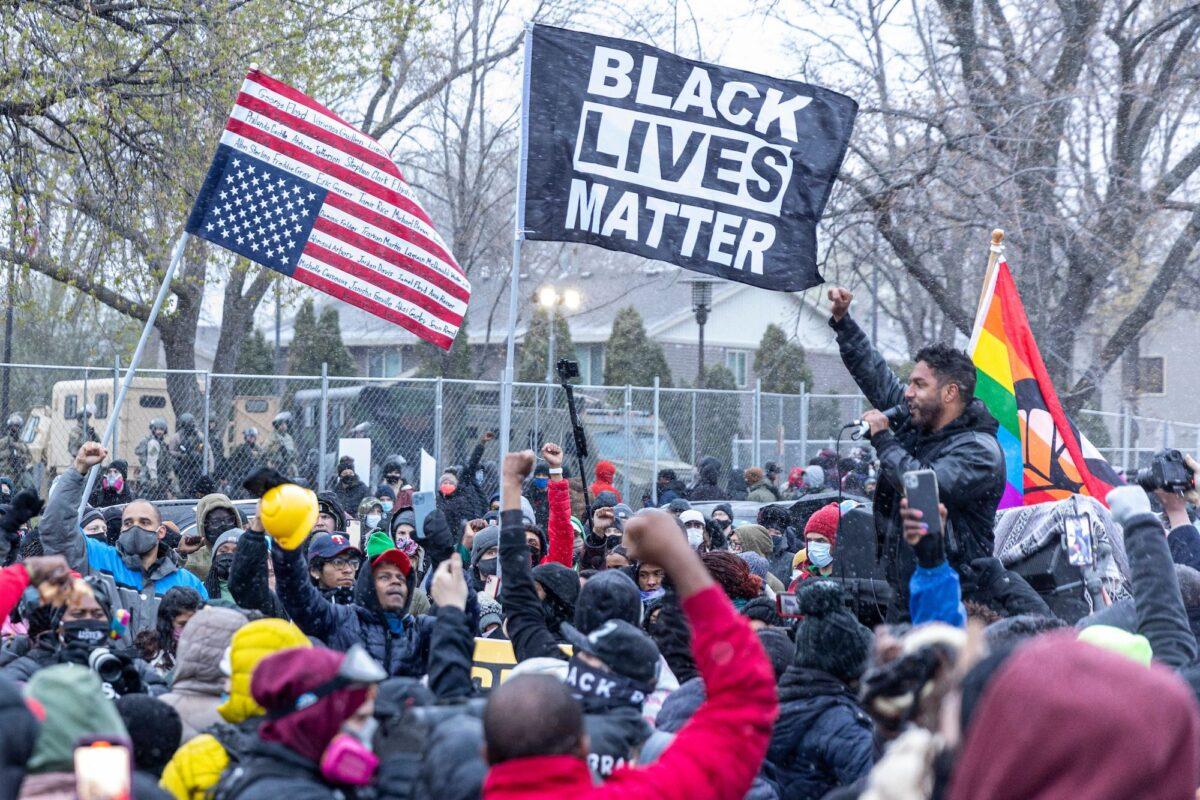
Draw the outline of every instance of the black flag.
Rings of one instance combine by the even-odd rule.
[[[857,109],[856,101],[826,89],[689,60],[640,43],[538,25],[534,28],[529,71],[525,212],[525,234],[527,239],[584,242],[677,264],[688,269],[773,290],[800,291],[823,282],[816,265],[816,229],[847,147]]]

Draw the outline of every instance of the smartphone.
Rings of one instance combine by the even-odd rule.
[[[482,593],[495,601],[500,588],[500,577],[497,575],[486,576],[484,587]]]
[[[1085,514],[1067,516],[1065,521],[1066,539],[1066,545],[1069,563],[1074,566],[1090,566],[1095,563],[1094,550],[1094,539],[1091,518]]]
[[[777,614],[783,618],[801,618],[797,597],[795,593],[784,592],[776,594],[776,606]]]
[[[78,800],[130,800],[132,795],[131,784],[131,757],[129,748],[125,745],[104,741],[96,741],[76,747],[74,751],[74,768],[76,779],[76,792]]]
[[[941,519],[938,507],[939,497],[936,474],[931,468],[906,472],[903,477],[904,494],[909,507],[922,511],[922,520],[928,527],[928,533],[939,536],[943,534]]]
[[[362,537],[361,532],[361,523],[357,520],[351,519],[347,521],[347,535],[352,545],[361,551],[362,550],[361,541]]]

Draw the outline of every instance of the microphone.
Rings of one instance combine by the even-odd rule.
[[[884,416],[888,419],[890,425],[894,426],[906,420],[910,417],[910,411],[906,403],[902,403],[883,411]],[[854,429],[850,437],[856,440],[867,436],[870,432],[870,428],[869,424],[860,419],[847,424],[845,427]]]

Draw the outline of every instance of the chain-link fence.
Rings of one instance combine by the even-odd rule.
[[[371,494],[386,472],[399,466],[407,480],[417,483],[422,450],[433,457],[437,470],[468,466],[484,435],[500,428],[500,384],[493,381],[217,374],[200,371],[139,370],[116,424],[112,457],[116,469],[106,470],[98,490],[121,494],[120,487],[151,498],[195,497],[216,489],[242,496],[241,479],[265,463],[320,488],[334,488],[348,468],[341,458],[353,458],[355,473]],[[838,434],[868,407],[862,396],[813,393],[771,394],[755,388],[735,391],[647,387],[575,386],[573,390],[588,452],[581,468],[590,483],[600,460],[612,463],[614,484],[633,504],[655,491],[656,474],[670,469],[684,485],[693,482],[706,456],[720,463],[712,473],[721,488],[748,466],[776,462],[783,472],[808,463],[820,450],[850,444]],[[103,435],[124,370],[118,365],[100,367],[0,364],[0,388],[7,384],[6,436],[0,444],[0,474],[18,483],[46,488],[53,477],[69,467],[81,441]],[[1200,425],[1148,418],[1124,412],[1083,411],[1077,419],[1080,429],[1115,468],[1145,467],[1154,451],[1170,446],[1200,457]],[[514,387],[509,449],[536,449],[549,440],[565,447],[568,475],[579,476],[580,465],[563,387],[522,382]],[[477,472],[488,494],[498,489],[496,444],[484,445]]]

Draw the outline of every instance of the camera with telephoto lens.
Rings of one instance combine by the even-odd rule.
[[[578,378],[580,374],[578,362],[570,359],[559,359],[556,365],[556,369],[561,382],[565,383],[573,379]]]
[[[1175,493],[1189,491],[1195,489],[1195,477],[1179,450],[1165,449],[1154,454],[1150,466],[1137,471],[1135,479],[1138,485],[1148,492],[1160,490]]]
[[[100,647],[95,649],[89,654],[88,661],[89,668],[105,683],[112,684],[118,682],[122,677],[125,664],[123,660],[114,654],[106,647]]]

